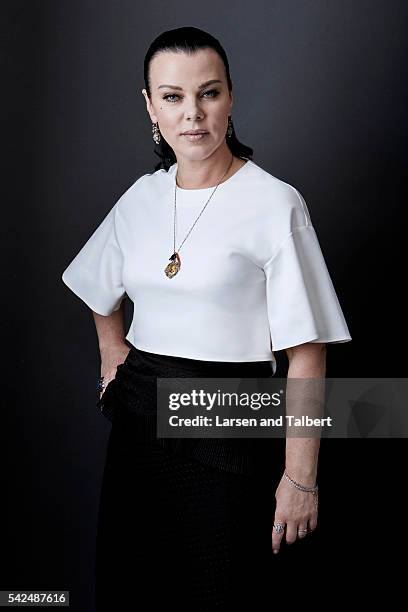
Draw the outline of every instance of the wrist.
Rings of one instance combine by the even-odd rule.
[[[302,468],[291,467],[289,464],[285,468],[285,472],[289,477],[300,485],[308,488],[315,486],[316,482],[317,474],[317,470],[305,470]]]
[[[103,342],[99,342],[99,350],[101,354],[105,352],[119,350],[123,350],[124,347],[128,349],[128,347],[123,338],[112,339],[112,338],[108,340]]]

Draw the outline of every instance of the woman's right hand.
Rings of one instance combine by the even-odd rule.
[[[110,345],[103,349],[100,349],[101,363],[101,372],[100,376],[105,378],[103,380],[104,388],[100,393],[100,398],[101,398],[107,386],[116,376],[117,369],[118,365],[123,364],[130,350],[126,343],[122,343],[120,344]]]

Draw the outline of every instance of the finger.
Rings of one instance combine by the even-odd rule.
[[[291,544],[295,542],[297,538],[297,524],[291,521],[291,522],[287,523],[286,534],[286,542],[287,544]]]
[[[104,376],[101,375],[98,380],[97,390],[99,391],[99,399],[101,399],[103,393],[104,385]]]
[[[105,383],[105,385],[101,392],[100,397],[102,397],[105,392],[108,385],[110,381],[107,383]]]
[[[108,382],[104,382],[104,386],[100,393],[100,400],[105,392],[106,388],[109,383]]]
[[[272,547],[274,554],[278,553],[280,549],[281,542],[284,536],[285,530],[285,525],[286,525],[285,521],[275,518],[272,529]]]
[[[111,378],[112,379],[107,379],[104,377],[103,383],[103,387],[100,393],[100,398],[102,397],[106,390],[106,389],[112,380],[114,380],[115,377]]]
[[[309,531],[307,523],[302,523],[298,525],[297,533],[297,537],[300,539],[305,538]]]

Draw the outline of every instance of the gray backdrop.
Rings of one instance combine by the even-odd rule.
[[[305,198],[354,341],[329,347],[327,376],[405,376],[403,301],[402,297],[406,190],[402,185],[406,153],[406,3],[401,1],[325,0],[177,3],[100,0],[2,2],[3,100],[6,104],[3,149],[3,212],[6,228],[3,243],[7,287],[2,301],[6,360],[11,366],[3,383],[7,395],[3,410],[8,447],[6,477],[9,518],[4,534],[12,537],[2,556],[12,553],[1,573],[0,589],[70,589],[72,610],[93,610],[93,554],[97,505],[109,424],[97,413],[95,382],[100,370],[97,338],[90,310],[60,281],[64,269],[123,192],[143,173],[152,172],[155,162],[150,121],[141,92],[143,61],[148,45],[161,31],[192,24],[218,36],[228,55],[234,87],[233,120],[239,140],[255,149],[254,161],[274,175],[296,186]],[[372,579],[387,583],[382,573],[393,565],[385,561],[406,525],[393,523],[401,487],[396,484],[405,440],[322,440],[319,468],[323,507],[317,534],[316,570],[322,577],[340,572],[356,576],[363,564]],[[379,538],[378,522],[391,520],[394,528]],[[288,364],[282,351],[277,376],[283,375]],[[376,487],[387,484],[387,503]],[[354,521],[351,535],[346,533],[348,520]]]

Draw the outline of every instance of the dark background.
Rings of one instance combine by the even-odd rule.
[[[233,119],[238,139],[254,148],[254,161],[275,176],[297,187],[305,198],[353,340],[347,344],[329,345],[327,377],[402,377],[406,375],[404,275],[406,190],[403,181],[406,158],[407,4],[401,1],[299,1],[177,3],[100,0],[47,1],[2,3],[3,93],[4,111],[3,170],[3,250],[7,288],[2,301],[6,363],[11,365],[3,384],[6,397],[2,430],[8,447],[3,504],[11,511],[3,524],[1,589],[70,589],[72,610],[93,610],[93,552],[98,498],[109,424],[96,409],[99,354],[91,311],[64,286],[60,275],[123,192],[141,175],[152,171],[158,158],[154,155],[150,121],[141,92],[144,56],[151,41],[162,31],[191,24],[219,37],[228,55],[234,88]],[[345,594],[352,583],[356,592],[385,588],[390,578],[396,586],[394,559],[407,526],[402,501],[406,440],[322,440],[319,465],[320,507],[316,554],[309,562],[316,566],[316,583],[310,585],[313,602],[323,581],[338,583]],[[278,376],[285,376],[287,365],[285,351],[278,353]],[[289,586],[297,581],[288,568]]]

